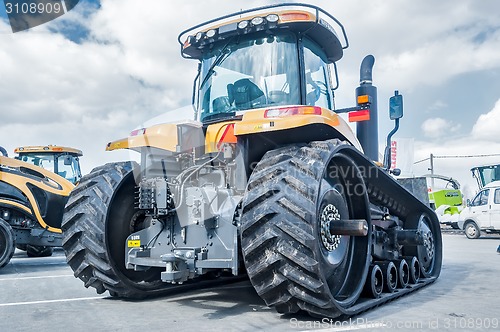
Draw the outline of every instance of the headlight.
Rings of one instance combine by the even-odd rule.
[[[260,17],[256,17],[251,20],[252,25],[256,26],[264,23],[264,18]]]
[[[216,34],[216,30],[214,29],[210,29],[212,30],[207,31],[206,36],[209,38],[211,38],[215,36]]]
[[[270,15],[266,16],[266,20],[271,23],[275,23],[279,20],[279,16],[275,14],[268,14]]]
[[[249,23],[248,21],[242,21],[238,23],[238,28],[240,29],[244,29],[248,27]]]

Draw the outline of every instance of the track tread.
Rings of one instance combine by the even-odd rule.
[[[0,236],[4,237],[5,245],[3,248],[0,248],[2,250],[0,253],[0,268],[6,266],[10,261],[15,251],[16,246],[15,245],[15,236],[14,232],[12,228],[4,219],[0,218],[0,232],[1,232]]]
[[[119,163],[110,163],[96,168],[88,175],[84,176],[79,184],[72,192],[66,206],[62,224],[63,236],[63,246],[68,264],[73,269],[75,277],[81,279],[86,287],[94,287],[99,295],[108,290],[111,294],[122,297],[133,298],[141,298],[149,294],[148,293],[125,282],[122,277],[112,265],[105,243],[105,221],[110,203],[114,193],[121,182],[131,171],[134,166],[131,162],[123,162]]]
[[[314,316],[329,317],[336,317],[342,314],[354,315],[414,291],[435,281],[439,272],[434,276],[425,278],[417,284],[391,293],[383,293],[381,297],[376,299],[363,298],[356,302],[352,301],[346,306],[338,303],[332,297],[325,279],[320,270],[320,263],[311,250],[312,244],[318,241],[313,226],[308,221],[316,212],[316,199],[326,167],[332,155],[340,155],[355,164],[361,160],[363,167],[376,167],[352,147],[345,147],[348,143],[335,139],[273,150],[265,155],[250,177],[244,201],[240,232],[243,256],[249,277],[257,292],[269,306],[274,306],[279,313],[294,313],[302,309]],[[386,182],[371,182],[370,175],[360,174],[366,187],[367,197],[371,203],[385,205],[404,218],[408,216],[407,207],[403,206],[394,193],[390,194],[376,185]],[[418,209],[426,210],[419,205]]]
[[[258,172],[252,172],[243,204],[242,225],[242,248],[249,277],[257,292],[267,303],[283,313],[292,313],[298,311],[303,302],[322,308],[330,308],[335,311],[333,302],[324,290],[327,286],[319,275],[319,264],[310,251],[308,244],[317,240],[312,227],[306,220],[314,213],[315,205],[314,198],[318,192],[325,161],[330,150],[334,146],[333,142],[318,148],[307,146],[288,147],[275,150],[265,155],[261,163],[269,168],[257,166]],[[269,209],[273,211],[272,217],[263,219]],[[265,196],[261,194],[271,191],[275,194]],[[268,239],[270,234],[274,234],[272,240]],[[287,157],[279,157],[281,152]]]

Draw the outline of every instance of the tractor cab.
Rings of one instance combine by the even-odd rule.
[[[343,49],[347,47],[347,39],[343,27],[334,17],[315,6],[282,4],[243,12],[219,18],[194,27],[181,33],[179,37],[182,47],[181,53],[186,58],[200,60],[199,71],[195,84],[194,100],[197,107],[197,120],[208,123],[237,118],[248,110],[293,105],[316,106],[326,109],[333,109],[333,99],[332,90],[337,86],[330,77],[336,77],[336,69],[332,64],[343,56]],[[342,32],[342,43],[333,27]]]
[[[74,184],[76,184],[82,178],[79,157],[83,155],[82,151],[73,148],[49,145],[47,146],[32,146],[18,147],[13,151],[18,155],[14,158],[25,162],[46,169],[63,177]]]

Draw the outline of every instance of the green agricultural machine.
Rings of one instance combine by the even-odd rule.
[[[456,180],[450,177],[434,174],[429,174],[425,176],[429,184],[429,200],[431,208],[435,209],[441,224],[444,225],[450,226],[454,229],[458,229],[458,221],[460,213],[464,207],[463,202],[463,195],[460,189],[460,183]],[[434,181],[439,181],[442,185],[436,185]]]

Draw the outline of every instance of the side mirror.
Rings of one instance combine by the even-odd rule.
[[[390,169],[391,163],[391,140],[392,136],[396,133],[399,128],[399,119],[403,117],[403,97],[396,89],[394,96],[390,98],[389,105],[389,111],[390,119],[395,121],[395,126],[393,130],[388,134],[387,138],[387,142],[384,154],[384,166],[386,169]]]
[[[468,199],[466,201],[466,206],[469,207],[471,206],[471,201],[472,200]]]
[[[399,94],[399,93],[396,89],[395,94],[395,95],[390,98],[389,109],[390,119],[392,120],[399,119],[403,117],[403,96]]]
[[[68,165],[68,166],[72,164],[72,162],[73,158],[71,156],[67,155],[68,156],[64,156],[64,165]]]

